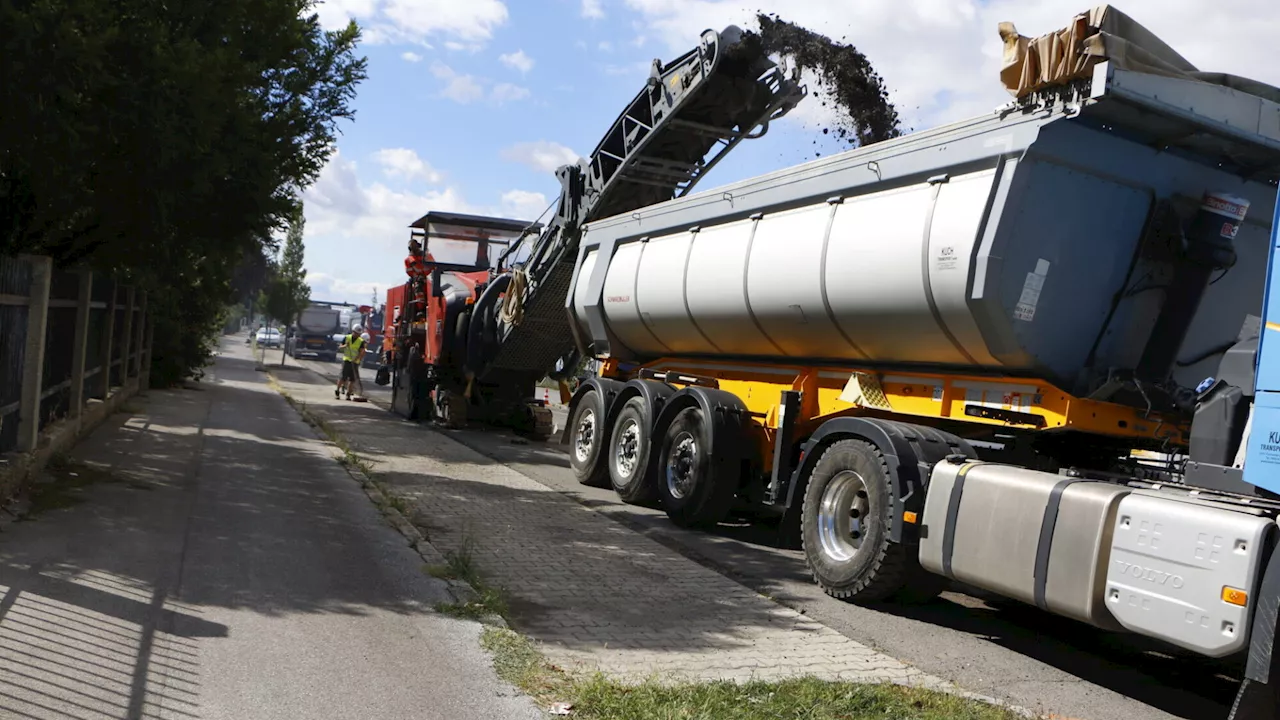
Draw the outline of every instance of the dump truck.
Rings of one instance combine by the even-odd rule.
[[[471,420],[507,425],[543,438],[552,432],[552,414],[534,395],[535,385],[550,373],[558,379],[572,375],[583,361],[569,329],[563,301],[572,277],[583,224],[688,194],[699,180],[743,140],[764,136],[771,122],[789,112],[805,95],[795,72],[789,74],[770,59],[760,43],[733,25],[722,31],[705,30],[697,47],[667,64],[655,59],[647,82],[588,157],[556,170],[562,190],[547,224],[430,211],[410,225],[411,264],[428,276],[418,288],[411,282],[388,291],[387,307],[394,309],[385,334],[392,339],[393,410],[407,417],[460,426]],[[425,307],[412,310],[417,295]]]
[[[993,113],[820,159],[698,194],[658,187],[671,198],[630,198],[578,213],[590,176],[581,165],[562,170],[559,220],[513,244],[478,291],[460,296],[472,319],[454,335],[462,377],[535,377],[592,359],[599,369],[571,395],[563,441],[579,482],[612,488],[628,503],[657,503],[679,527],[714,527],[737,509],[778,516],[825,593],[853,602],[920,602],[956,581],[1106,630],[1145,636],[1195,654],[1239,661],[1243,678],[1232,718],[1277,718],[1280,672],[1274,649],[1280,593],[1280,553],[1275,553],[1280,495],[1280,286],[1276,260],[1280,166],[1280,89],[1196,67],[1116,8],[1100,5],[1046,36],[1027,39],[1006,23],[1001,80],[1013,98]],[[775,83],[773,118],[804,93]],[[592,156],[621,167],[630,155],[613,150]],[[655,66],[655,92],[675,79]],[[640,137],[653,126],[623,119]]]
[[[856,602],[926,600],[953,580],[1104,629],[1146,636],[1206,657],[1238,659],[1245,668],[1234,717],[1276,717],[1280,674],[1273,656],[1280,591],[1276,519],[1280,509],[1280,285],[1276,274],[1277,180],[1280,176],[1280,90],[1248,79],[1199,70],[1123,13],[1105,5],[1077,16],[1064,30],[1031,40],[1002,25],[1006,57],[1001,77],[1014,99],[994,112],[586,224],[562,308],[579,353],[601,360],[601,371],[573,394],[564,440],[579,481],[613,488],[628,503],[658,503],[680,527],[714,527],[738,506],[776,514],[795,537],[818,584],[830,595]]]

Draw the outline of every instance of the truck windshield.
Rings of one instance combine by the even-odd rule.
[[[490,238],[487,243],[487,252],[485,252],[485,243],[476,240],[441,238],[428,238],[426,250],[432,261],[436,263],[472,267],[483,269],[490,268],[507,248],[507,240],[498,238]]]
[[[496,265],[499,258],[511,243],[520,237],[521,231],[508,228],[431,220],[415,233],[416,237],[423,238],[425,251],[434,263],[486,270]]]

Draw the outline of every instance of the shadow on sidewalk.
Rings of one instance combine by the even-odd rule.
[[[75,449],[69,471],[83,476],[87,467],[110,478],[66,491],[69,499],[29,520],[7,525],[0,534],[0,717],[51,717],[198,718],[200,693],[200,639],[236,637],[236,625],[209,619],[218,609],[242,610],[260,615],[335,614],[360,616],[379,611],[408,615],[433,614],[432,606],[450,597],[411,560],[386,558],[411,552],[312,432],[254,370],[250,359],[222,357],[215,376],[188,390],[154,391],[132,403],[139,412],[114,416]]]

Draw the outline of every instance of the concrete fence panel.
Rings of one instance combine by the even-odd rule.
[[[32,468],[42,465],[50,454],[66,448],[131,395],[145,389],[149,380],[151,325],[145,293],[85,270],[55,268],[49,258],[36,256],[0,257],[0,500],[10,494]]]

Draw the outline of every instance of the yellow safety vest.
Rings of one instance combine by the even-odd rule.
[[[364,342],[362,337],[352,334],[346,338],[346,346],[344,350],[344,360],[355,363],[359,359],[359,354]]]

